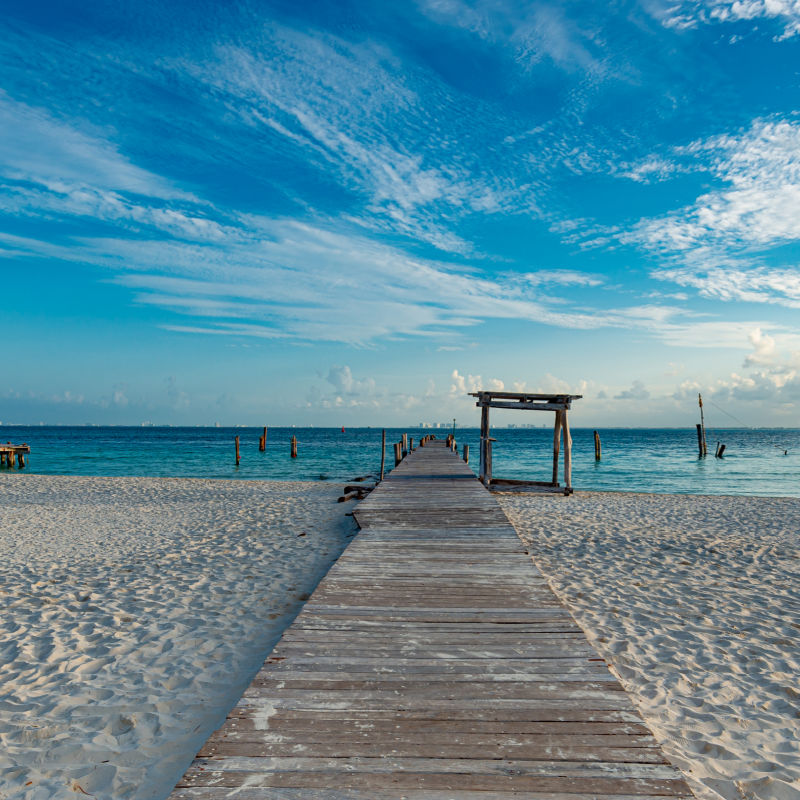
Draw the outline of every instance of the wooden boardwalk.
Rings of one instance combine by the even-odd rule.
[[[565,608],[551,592],[497,503],[462,461],[437,441],[411,453],[355,511],[362,531],[328,573],[220,729],[208,741],[171,796],[171,800],[277,800],[381,800],[385,798],[483,800],[523,797],[544,800],[644,800],[648,798],[693,796],[678,771],[668,763],[632,703]]]

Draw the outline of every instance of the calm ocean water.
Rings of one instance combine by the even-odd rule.
[[[377,428],[269,428],[266,453],[258,452],[259,428],[99,427],[42,427],[2,426],[0,441],[27,442],[32,449],[27,472],[44,474],[161,476],[234,479],[322,480],[344,481],[379,470],[381,430]],[[681,493],[780,496],[800,496],[800,429],[716,429],[708,432],[709,449],[713,452],[717,439],[728,446],[723,459],[697,457],[695,429],[602,429],[603,459],[595,463],[592,429],[573,429],[573,483],[576,489]],[[545,429],[494,429],[494,477],[547,480],[552,468],[552,433]],[[459,446],[470,444],[470,465],[477,471],[478,429],[456,429]],[[425,433],[436,433],[442,439],[448,430],[387,429],[387,442],[397,441],[404,430],[417,441]],[[234,437],[238,434],[241,440],[241,465],[234,465]],[[290,459],[290,438],[295,434],[299,442],[299,458]],[[391,448],[387,443],[387,468],[392,463]]]

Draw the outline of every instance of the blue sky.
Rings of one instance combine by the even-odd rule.
[[[800,4],[786,0],[611,3],[420,0],[413,2],[137,2],[27,3],[5,0],[0,21],[0,258],[3,308],[1,418],[2,422],[394,425],[453,418],[478,422],[465,391],[480,387],[581,393],[575,425],[693,425],[698,390],[715,402],[716,424],[797,425],[800,399]]]

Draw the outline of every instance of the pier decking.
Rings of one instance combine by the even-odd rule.
[[[518,796],[543,800],[632,800],[693,796],[679,772],[669,764],[625,692],[541,576],[496,501],[461,460],[437,441],[411,453],[355,511],[362,531],[328,573],[219,730],[207,742],[171,796],[171,800],[252,800],[365,799],[496,800]]]

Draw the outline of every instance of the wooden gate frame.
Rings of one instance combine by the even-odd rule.
[[[567,495],[573,493],[571,473],[571,448],[572,442],[568,420],[568,413],[573,400],[581,399],[583,395],[517,393],[490,391],[479,391],[468,394],[477,398],[476,406],[481,408],[480,451],[480,479],[487,488],[506,491],[522,490],[526,487],[537,487],[541,491],[557,491]],[[495,440],[490,437],[489,408],[548,411],[555,411],[553,468],[552,481],[544,482],[492,479],[492,444]],[[564,441],[564,488],[560,487],[558,480],[558,462],[561,446],[562,429]]]

